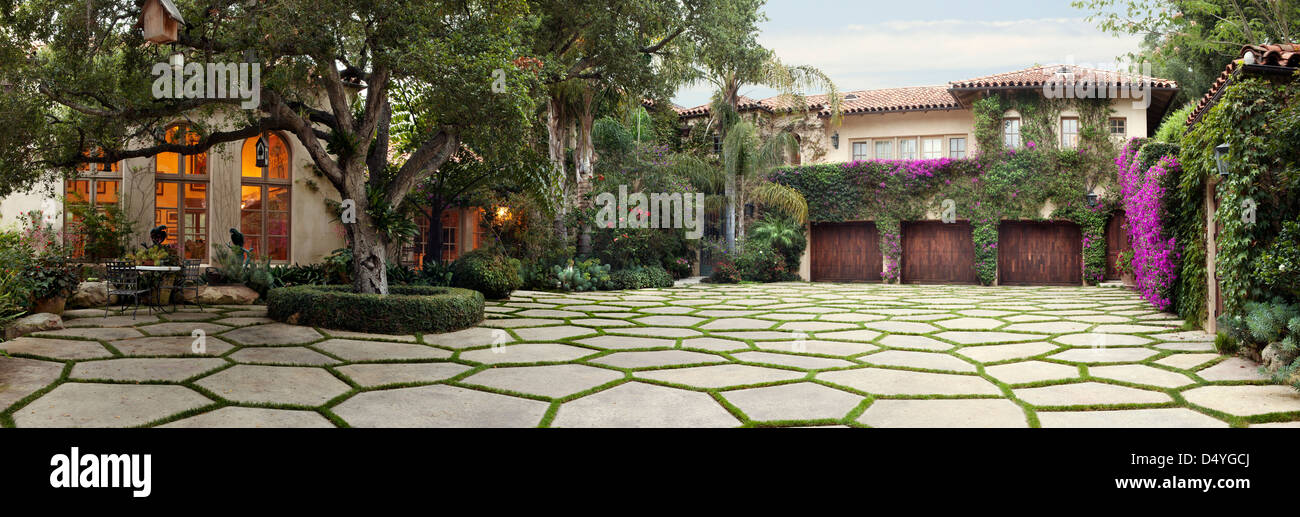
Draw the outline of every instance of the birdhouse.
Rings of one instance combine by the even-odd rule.
[[[256,141],[256,160],[255,165],[258,167],[267,167],[269,162],[269,150],[265,135],[263,135]]]
[[[171,0],[145,0],[142,12],[141,22],[143,37],[148,41],[159,44],[171,43],[177,41],[179,28],[184,22],[179,10]]]

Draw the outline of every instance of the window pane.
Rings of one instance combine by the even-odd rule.
[[[241,212],[241,226],[240,231],[247,237],[246,242],[257,241],[256,237],[263,235],[262,212],[254,210],[245,210]]]
[[[268,246],[268,250],[267,254],[271,260],[285,261],[289,260],[288,248],[289,246],[289,239],[286,237],[267,237]]]
[[[156,156],[156,172],[164,174],[179,174],[179,163],[180,159],[178,154],[174,153],[161,153]]]
[[[261,178],[263,175],[262,169],[256,165],[256,147],[257,137],[247,138],[243,143],[241,154],[241,176],[246,177]]]
[[[287,212],[268,212],[266,215],[266,234],[272,236],[287,236],[289,233],[289,217]]]
[[[271,134],[269,150],[268,175],[271,179],[289,179],[289,155],[287,147],[283,139],[274,134]]]
[[[111,180],[97,180],[95,189],[96,193],[94,197],[97,208],[101,208],[105,205],[116,205],[119,201],[119,196],[120,182]]]
[[[246,185],[241,187],[241,210],[252,210],[256,209],[260,210],[262,207],[261,197],[262,189],[260,186],[248,186]]]
[[[869,159],[869,150],[868,143],[864,142],[855,142],[853,145],[853,155],[852,159],[856,161]]]
[[[928,138],[922,140],[922,146],[923,158],[928,159],[935,159],[943,157],[942,145],[943,139],[941,138]]]
[[[65,183],[65,201],[70,204],[84,204],[88,202],[89,198],[89,180],[70,180]]]
[[[885,160],[893,159],[892,146],[892,142],[887,141],[875,142],[875,155],[876,159]]]
[[[207,245],[206,241],[207,229],[206,210],[186,210],[183,229],[185,237],[184,254],[187,259],[207,260]]]
[[[289,208],[289,189],[286,187],[267,187],[268,195],[267,210],[287,211]]]
[[[185,183],[185,207],[188,209],[197,209],[206,210],[207,206],[207,184]]]
[[[949,140],[949,157],[955,159],[965,158],[966,152],[966,138],[953,138]]]
[[[911,139],[899,140],[899,159],[906,160],[916,159],[916,141]]]

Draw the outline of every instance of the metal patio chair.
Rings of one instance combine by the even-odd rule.
[[[202,274],[200,271],[200,260],[196,259],[188,259],[183,261],[181,266],[182,270],[173,283],[171,296],[173,304],[173,312],[176,311],[180,293],[182,293],[187,290],[193,291],[195,295],[194,303],[199,306],[200,310],[204,311],[204,306],[200,303],[198,298],[199,290],[202,285]]]
[[[106,263],[108,297],[117,296],[122,305],[122,312],[126,307],[126,297],[131,297],[134,302],[134,308],[131,319],[135,319],[140,302],[140,295],[148,293],[149,289],[140,286],[140,272],[130,262],[112,261]],[[108,316],[110,304],[106,302],[105,311],[105,317]]]

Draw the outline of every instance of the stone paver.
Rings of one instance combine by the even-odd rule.
[[[26,354],[63,360],[86,359],[104,357],[111,357],[111,353],[101,345],[95,342],[87,341],[58,339],[36,338],[27,336],[8,341],[0,342],[0,349],[10,354]]]
[[[801,378],[807,374],[800,372],[747,365],[729,364],[728,365],[704,366],[637,372],[637,377],[703,388],[719,388],[771,382]]]
[[[954,400],[877,400],[858,418],[858,422],[872,427],[945,428],[991,428],[1028,427],[1024,410],[1019,406],[1005,399],[958,399]]]
[[[802,382],[792,384],[727,391],[722,393],[723,397],[742,411],[752,420],[759,421],[841,419],[862,401],[863,397],[814,383]]]
[[[476,373],[462,380],[463,383],[554,398],[564,397],[626,377],[622,372],[590,366],[567,364],[559,365],[495,368]]]
[[[993,384],[982,378],[974,376],[936,373],[931,373],[875,368],[861,368],[863,369],[842,370],[819,373],[817,379],[874,394],[887,395],[998,395],[1002,392]]]
[[[124,358],[82,362],[75,365],[69,377],[76,379],[114,380],[115,381],[164,381],[179,382],[230,363],[217,358]]]
[[[539,424],[549,405],[549,403],[446,385],[427,386],[366,392],[355,395],[334,407],[333,412],[353,427],[444,428],[480,427],[502,428],[533,427]]]
[[[16,402],[49,385],[59,378],[64,366],[62,363],[22,358],[8,358],[0,357],[0,412],[4,410]]]
[[[1164,408],[1160,409],[1148,409],[1066,412],[1037,412],[1041,426],[1047,428],[1228,428],[1228,424],[1206,415],[1185,408]]]
[[[566,403],[559,410],[551,426],[560,427],[675,428],[733,427],[741,423],[708,394],[635,382],[630,382]]]
[[[180,312],[136,317],[92,309],[66,311],[67,328],[0,344],[18,357],[0,359],[0,404],[12,404],[44,389],[49,391],[13,412],[13,424],[24,425],[140,425],[206,406],[218,395],[238,404],[169,422],[170,427],[328,427],[336,423],[311,409],[335,401],[329,411],[355,426],[537,427],[552,404],[538,399],[578,397],[555,405],[552,426],[733,426],[753,422],[862,426],[1025,426],[1032,420],[1046,427],[1218,427],[1238,421],[1205,415],[1279,415],[1283,425],[1299,425],[1300,396],[1288,387],[1274,385],[1249,361],[1215,355],[1212,334],[1179,330],[1181,318],[1152,309],[1131,290],[1083,287],[988,287],[865,284],[693,284],[672,289],[574,293],[516,292],[509,301],[487,301],[488,319],[478,327],[446,334],[391,335],[308,328],[267,321],[265,306],[182,307]],[[194,353],[194,329],[205,330],[205,352]],[[845,420],[869,395],[878,395],[854,421]],[[245,407],[263,403],[302,406],[302,410]],[[156,398],[136,396],[136,388],[156,389]],[[176,385],[192,378],[203,393]],[[1009,401],[998,385],[1013,385]],[[1175,401],[1168,390],[1180,390],[1185,398]],[[66,366],[72,380],[59,380]]]
[[[424,345],[403,343],[353,340],[349,339],[331,339],[314,345],[318,349],[348,361],[398,360],[405,359],[441,359],[450,357],[452,353],[445,350]]]
[[[321,368],[248,365],[238,365],[199,380],[195,384],[211,391],[222,397],[236,402],[294,404],[309,406],[318,406],[350,390],[349,386]]]
[[[218,409],[214,411],[183,419],[160,426],[164,428],[331,428],[335,426],[320,414],[312,411],[238,407],[231,406]]]
[[[223,334],[221,338],[244,345],[281,345],[302,344],[317,341],[325,337],[313,328],[277,323],[234,329]]]
[[[338,364],[337,360],[305,347],[246,347],[228,356],[232,360],[241,363],[254,363],[300,365],[325,365]]]
[[[181,412],[205,406],[213,402],[194,391],[182,386],[79,383],[65,383],[50,391],[13,414],[15,424],[20,427],[127,427],[140,425]]]
[[[1167,394],[1139,389],[1094,382],[1077,383],[1033,388],[1025,388],[1013,390],[1017,397],[1035,406],[1060,406],[1164,403],[1172,400]]]

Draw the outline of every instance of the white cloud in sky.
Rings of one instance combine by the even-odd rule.
[[[1040,18],[1034,19],[991,21],[946,19],[942,20],[899,20],[868,24],[847,24],[817,29],[782,30],[777,19],[760,35],[760,43],[773,50],[784,63],[812,65],[827,73],[841,90],[852,90],[945,84],[952,81],[1027,68],[1034,65],[1073,62],[1077,64],[1112,66],[1117,58],[1137,49],[1141,40],[1138,36],[1113,37],[1081,18]],[[698,84],[679,90],[675,102],[688,107],[708,102],[711,91],[707,84]],[[771,90],[750,86],[742,90],[742,94],[760,98],[771,95]]]

